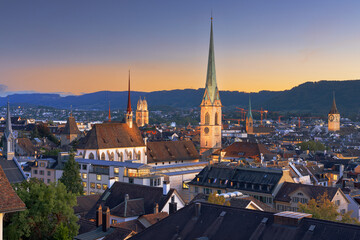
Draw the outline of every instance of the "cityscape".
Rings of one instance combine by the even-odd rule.
[[[6,1],[0,3],[0,30],[6,34],[0,40],[4,58],[0,62],[0,239],[108,240],[167,239],[360,239],[360,82],[358,64],[360,34],[354,32],[360,20],[356,13],[360,3],[329,1],[291,3],[287,1],[231,1],[227,4],[214,1],[186,1],[170,3],[166,1],[35,1],[34,2]]]

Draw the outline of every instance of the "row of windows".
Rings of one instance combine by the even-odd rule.
[[[297,207],[293,207],[281,205],[277,205],[277,210],[282,211],[291,211],[296,212],[300,209]]]
[[[297,197],[293,197],[292,200],[292,201],[296,203],[300,202],[304,204],[308,202],[308,199],[304,198]]]
[[[39,170],[34,170],[34,174],[38,174],[38,171],[40,175],[44,175],[44,170],[41,170],[37,171]],[[47,176],[51,176],[51,171],[47,171]]]
[[[84,178],[82,179],[87,179],[87,173],[81,173],[83,174],[79,173],[80,177]],[[96,178],[98,181],[101,181],[102,177],[99,173],[98,175],[97,173]]]
[[[91,189],[95,189],[95,187],[100,190],[101,189],[105,190],[109,187],[108,186],[107,184],[96,183],[92,182],[90,183],[90,187]],[[87,186],[87,182],[83,181],[82,184],[85,189]]]
[[[253,184],[249,183],[237,182],[231,181],[230,184],[231,187],[238,188],[247,188],[255,190],[263,190],[270,191],[270,185]],[[225,179],[209,178],[207,181],[209,183],[223,185],[227,185],[229,180]],[[200,182],[200,178],[197,178],[197,182]]]
[[[44,178],[37,178],[41,181],[44,182]],[[51,181],[50,179],[47,179],[47,182],[48,184],[52,182]]]
[[[132,160],[133,158],[132,152],[130,151],[126,151],[127,159],[128,159]],[[139,150],[137,154],[135,152],[134,157],[134,159],[140,160],[141,158],[141,153]],[[122,152],[120,153],[118,153],[119,162],[120,161],[124,161],[124,157]],[[109,156],[109,161],[114,161],[114,152],[111,152]],[[106,160],[106,154],[103,152],[100,157],[100,160]],[[95,159],[95,157],[93,153],[90,153],[88,157],[90,159]]]
[[[160,186],[161,182],[161,181],[160,177],[159,179],[150,179],[150,186]]]
[[[210,114],[207,112],[205,115],[205,125],[210,125]],[[219,125],[219,120],[218,113],[215,113],[215,125]]]

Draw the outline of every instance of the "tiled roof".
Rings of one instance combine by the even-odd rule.
[[[36,149],[37,150],[33,144],[30,140],[29,138],[17,138],[16,141],[17,145],[23,149],[28,155],[32,155],[35,154]]]
[[[153,187],[142,185],[132,184],[120,182],[115,182],[111,187],[105,191],[98,201],[89,212],[86,216],[89,219],[95,219],[96,210],[100,204],[104,207],[106,206],[112,209],[122,203],[125,199],[125,195],[128,194],[130,199],[135,199],[144,198],[144,213],[149,214],[154,212],[154,209],[156,202],[159,206],[159,211],[161,211],[170,197],[174,193],[175,189],[170,189],[167,195],[163,195],[163,189],[160,187]]]
[[[78,128],[74,117],[70,116],[68,119],[66,124],[62,132],[62,134],[80,134],[80,132]]]
[[[7,178],[1,166],[0,167],[0,213],[6,213],[20,211],[25,210],[26,207],[24,203],[20,198],[15,192]]]
[[[78,196],[77,199],[77,205],[73,207],[75,215],[76,214],[87,214],[87,213],[96,203],[99,200],[100,196],[101,195],[88,195],[84,196]]]
[[[333,187],[329,187],[312,185],[300,184],[296,183],[284,182],[274,199],[275,201],[290,202],[291,200],[289,195],[295,191],[300,191],[302,192],[312,199],[312,198],[316,199],[318,197],[322,195],[326,192],[328,194],[330,201],[334,197],[338,190],[340,190],[339,188]]]
[[[16,161],[15,159],[11,160],[7,160],[3,158],[0,157],[0,165],[5,173],[5,174],[7,178],[11,184],[16,183],[20,183],[25,180],[25,176],[23,175],[22,171],[16,163],[15,161]]]
[[[121,217],[130,217],[143,215],[145,213],[144,210],[144,199],[142,198],[138,198],[140,199],[129,199],[125,204],[125,201],[124,201],[110,210],[111,214],[111,215]]]
[[[206,203],[200,203],[200,206],[195,203],[183,208],[166,218],[132,237],[131,240],[151,240],[155,239],[159,240],[178,239],[186,240],[199,239],[234,239],[239,240],[258,239],[271,240],[269,239],[285,240],[294,239],[298,240],[303,239],[310,240],[325,239],[329,240],[342,239],[360,239],[360,226],[354,225],[315,219],[305,217],[294,226],[286,223],[275,222],[276,218],[273,213],[223,206]],[[196,215],[197,211],[200,214]]]
[[[254,157],[260,157],[261,152],[263,155],[267,154],[271,154],[271,152],[263,145],[258,143],[240,142],[235,142],[229,146],[222,151],[226,152],[225,157],[247,158]]]
[[[131,129],[126,123],[110,122],[106,122],[101,124],[95,124],[88,134],[83,138],[79,141],[78,149],[100,149],[113,148],[132,147],[136,147],[145,146],[141,133],[135,123]]]
[[[149,214],[141,216],[141,219],[145,219],[146,221],[152,225],[165,218],[169,216],[170,215],[166,212],[158,212],[160,213]]]
[[[195,160],[200,158],[199,154],[196,149],[192,141],[188,141],[182,140],[184,141],[170,141],[152,142],[148,142],[147,147],[148,156],[147,159],[148,163],[159,162],[173,161],[190,160]]]

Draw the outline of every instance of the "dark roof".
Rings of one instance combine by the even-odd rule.
[[[158,212],[160,213],[149,214],[141,216],[141,219],[145,219],[146,221],[152,225],[165,218],[169,216],[170,215],[166,212]]]
[[[318,197],[322,195],[326,192],[328,194],[330,201],[335,196],[336,192],[341,189],[334,187],[328,187],[316,185],[309,185],[296,183],[284,182],[274,199],[275,201],[290,202],[291,200],[289,195],[293,192],[296,191],[300,191],[302,192],[312,199],[312,198],[316,199]]]
[[[77,223],[80,227],[78,233],[79,235],[85,233],[95,230],[97,227],[96,228],[96,223],[95,221],[91,221],[83,218],[80,218]]]
[[[3,159],[5,158],[0,158],[0,165],[5,173],[5,174],[7,178],[11,184],[16,183],[20,183],[24,181],[25,180],[25,176],[23,174],[21,168],[20,170],[20,165],[16,164],[15,159],[9,160]]]
[[[271,152],[263,145],[258,143],[242,142],[235,142],[223,150],[222,151],[226,152],[225,157],[247,158],[254,157],[260,157],[261,153],[264,155],[265,154],[271,154]]]
[[[24,203],[16,193],[12,187],[5,174],[3,170],[0,165],[0,213],[6,213],[20,211],[25,210],[26,207]]]
[[[132,231],[127,229],[121,228],[112,228],[114,229],[113,232],[105,236],[102,240],[119,240],[128,239],[128,237],[133,235],[136,233]]]
[[[85,196],[78,196],[77,199],[77,205],[73,207],[75,215],[76,214],[83,214],[83,215],[87,214],[90,209],[94,206],[99,199],[101,195],[87,195]]]
[[[77,124],[74,117],[70,116],[67,121],[65,126],[62,132],[62,134],[80,134],[80,132],[77,126]]]
[[[331,240],[340,239],[360,239],[360,226],[309,218],[304,218],[297,222],[296,220],[296,225],[288,225],[283,222],[274,222],[276,219],[273,213],[230,207],[205,203],[201,203],[199,216],[195,216],[197,203],[186,206],[168,217],[130,238],[131,240],[176,239],[188,240],[197,239],[235,239],[239,240],[246,239],[260,239],[269,240],[271,239],[284,240],[292,239],[297,240],[304,239],[308,240],[323,239]]]
[[[131,129],[126,123],[110,122],[106,122],[101,124],[95,124],[88,134],[80,140],[78,147],[80,149],[94,149],[113,148],[132,147],[145,146],[141,133],[135,123]]]
[[[241,208],[241,206],[245,206],[242,208],[245,208],[250,202],[251,201],[255,203],[258,206],[264,211],[269,212],[277,212],[276,209],[275,209],[260,201],[251,196],[247,196],[249,197],[237,198],[231,198],[230,201],[230,206],[235,207]]]
[[[128,194],[130,199],[135,199],[144,198],[144,213],[149,214],[154,212],[155,203],[159,204],[159,211],[161,211],[166,203],[174,192],[174,189],[170,189],[167,195],[163,195],[163,189],[160,187],[153,187],[142,185],[132,184],[120,182],[115,182],[111,187],[105,191],[97,202],[89,212],[86,217],[90,219],[95,219],[96,210],[100,204],[104,207],[106,206],[112,209],[122,203],[125,199],[125,195]]]
[[[130,199],[121,203],[115,207],[110,210],[112,215],[120,217],[130,217],[143,215],[145,213],[144,210],[144,199],[142,198],[138,198],[140,199]]]
[[[30,139],[26,138],[17,138],[16,141],[17,145],[22,148],[22,150],[26,152],[28,155],[32,155],[36,153],[34,152],[37,150],[34,145],[31,141]]]
[[[339,114],[339,113],[336,106],[335,98],[334,96],[332,106],[330,111],[329,114]]]
[[[227,189],[229,188],[239,190],[259,192],[268,193],[272,193],[279,181],[283,175],[282,169],[256,168],[247,168],[235,166],[224,166],[220,164],[214,164],[214,165],[206,167],[190,182],[190,184],[204,186]],[[233,186],[231,186],[231,182],[233,182]],[[254,185],[254,188],[251,186]]]
[[[128,221],[117,223],[112,225],[113,227],[118,228],[129,230],[136,232],[139,232],[145,229],[145,227],[137,220],[139,219],[135,219],[135,220]]]
[[[147,159],[148,163],[157,162],[175,161],[188,160],[195,160],[200,158],[199,154],[194,145],[192,141],[182,140],[184,141],[170,141],[148,142],[147,145],[147,153],[148,151]]]

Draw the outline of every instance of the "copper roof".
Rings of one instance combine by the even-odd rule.
[[[100,149],[111,148],[134,147],[145,146],[141,133],[135,123],[131,129],[126,123],[110,122],[106,122],[101,124],[95,124],[88,134],[80,140],[78,149]]]
[[[26,207],[24,203],[19,197],[14,190],[10,184],[1,166],[0,167],[0,213],[6,213],[20,211],[25,210]]]
[[[200,158],[199,154],[196,149],[192,141],[182,140],[184,141],[168,141],[152,142],[148,142],[147,147],[147,159],[148,163],[159,162],[171,161],[192,160],[196,160]]]

